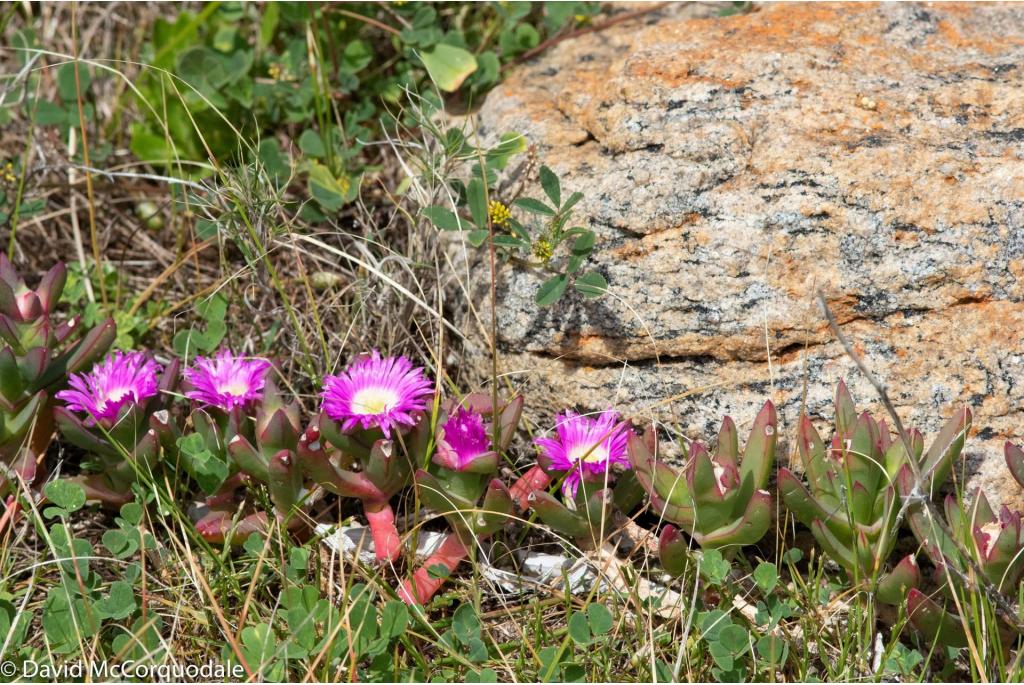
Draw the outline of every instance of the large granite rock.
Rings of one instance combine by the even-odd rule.
[[[597,301],[570,296],[547,310],[532,304],[540,277],[511,268],[502,273],[498,324],[502,371],[529,387],[531,409],[541,418],[565,406],[617,406],[630,415],[662,420],[691,437],[712,437],[723,412],[749,425],[764,398],[777,402],[785,432],[791,436],[803,402],[812,415],[831,417],[831,394],[837,379],[846,378],[861,405],[881,411],[876,397],[837,344],[814,299],[820,289],[865,360],[886,384],[904,420],[932,435],[959,402],[971,406],[976,422],[967,450],[969,484],[984,486],[997,501],[1024,504],[1002,463],[1002,441],[1024,439],[1024,116],[1024,5],[777,4],[747,15],[693,19],[680,7],[563,43],[514,73],[487,100],[478,120],[485,137],[518,130],[537,146],[539,159],[561,174],[564,187],[586,193],[579,212],[600,237],[593,265],[607,277],[612,293]],[[479,341],[467,351],[469,367],[489,377],[490,355]],[[474,295],[488,322],[486,290]]]

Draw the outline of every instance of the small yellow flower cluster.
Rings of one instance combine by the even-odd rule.
[[[3,180],[7,183],[12,183],[16,181],[17,177],[14,173],[14,168],[12,162],[7,162],[3,168]]]
[[[499,201],[495,200],[490,200],[488,208],[488,213],[491,223],[500,227],[507,227],[511,220],[512,216],[508,207]]]
[[[548,238],[540,238],[533,244],[533,255],[542,262],[546,264],[553,256],[554,249]]]
[[[268,74],[272,79],[276,80],[280,80],[283,72],[282,68],[279,64],[273,63],[268,68]]]

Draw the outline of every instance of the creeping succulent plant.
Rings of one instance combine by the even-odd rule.
[[[981,580],[999,592],[1015,596],[1024,568],[1024,527],[1021,514],[1003,506],[997,514],[979,488],[969,505],[963,508],[954,496],[948,494],[944,503],[944,514],[948,528],[937,524],[924,506],[916,505],[910,508],[908,519],[915,536],[936,567],[936,575],[947,595],[955,588],[963,587],[965,579],[974,579],[971,560],[983,576]],[[912,624],[928,638],[950,646],[964,646],[968,643],[961,621],[925,595],[917,593],[908,598],[908,614]],[[899,487],[902,494],[910,494],[914,485],[908,471],[900,474]],[[1010,627],[1001,625],[1002,632],[1006,632]]]
[[[592,417],[568,412],[558,418],[554,437],[541,437],[535,441],[542,450],[538,461],[548,480],[561,476],[561,499],[547,492],[542,479],[533,479],[528,487],[516,495],[526,494],[526,501],[539,518],[552,529],[569,538],[582,549],[590,550],[598,548],[615,527],[613,520],[614,510],[629,511],[637,505],[644,494],[629,468],[627,445],[632,432],[630,425],[609,409]],[[612,472],[615,465],[622,469],[621,473]]]
[[[105,353],[117,335],[113,320],[108,319],[79,336],[78,318],[73,318],[58,324],[52,316],[66,281],[67,272],[63,264],[56,265],[45,275],[36,290],[29,289],[4,255],[0,254],[0,462],[4,465],[0,478],[0,490],[6,490],[14,473],[28,484],[36,479],[37,465],[50,442],[54,427],[52,412],[53,394],[65,386],[69,375],[87,368]]]
[[[835,395],[836,428],[830,446],[826,447],[806,415],[800,417],[798,448],[809,483],[807,487],[789,469],[779,470],[778,486],[784,502],[798,520],[808,526],[823,549],[858,582],[878,578],[877,595],[884,602],[897,604],[908,588],[918,585],[919,573],[913,559],[905,559],[889,574],[883,576],[884,566],[896,540],[902,503],[895,484],[900,471],[911,474],[910,459],[916,464],[928,496],[947,478],[954,460],[959,454],[970,426],[971,414],[965,407],[947,422],[926,452],[920,431],[910,430],[906,436],[893,438],[884,420],[876,420],[867,412],[858,415],[845,383],[840,382]]]
[[[492,396],[479,393],[469,395],[460,403],[447,401],[439,417],[435,448],[429,469],[416,470],[415,479],[420,498],[431,509],[445,517],[452,531],[438,548],[401,588],[398,595],[408,603],[426,604],[443,582],[447,574],[431,573],[432,568],[442,564],[450,574],[469,553],[471,548],[505,526],[514,512],[514,500],[508,488],[496,477],[501,453],[506,451],[515,433],[524,403],[523,396],[517,396],[494,407]]]
[[[238,510],[233,498],[227,497],[238,484],[262,483],[266,485],[277,521],[288,529],[296,529],[305,524],[295,508],[311,502],[299,464],[305,459],[316,459],[324,453],[319,437],[319,429],[312,425],[303,431],[297,404],[284,402],[273,381],[268,379],[254,416],[254,424],[251,428],[237,423],[242,411],[238,407],[231,409],[228,429],[222,432],[216,420],[211,420],[210,414],[202,411],[192,413],[196,428],[208,444],[219,434],[226,440],[226,448],[232,472],[218,492],[208,501],[209,513],[195,525],[203,536],[211,540],[222,540],[229,530],[233,530],[233,538],[239,543],[254,532],[265,532],[269,523],[267,511],[258,511],[245,514],[236,525],[232,519]]]
[[[140,474],[151,474],[163,447],[174,439],[169,411],[170,395],[176,388],[180,363],[174,358],[160,374],[158,365],[144,352],[125,353],[117,352],[95,366],[90,373],[71,376],[71,389],[56,393],[56,397],[67,405],[54,408],[56,422],[63,438],[90,454],[88,473],[75,478],[89,498],[113,506],[119,506],[133,499],[131,486]]]
[[[324,378],[323,406],[318,425],[321,435],[340,453],[330,457],[322,452],[303,460],[303,471],[323,488],[338,495],[361,500],[373,536],[376,556],[379,561],[395,561],[401,553],[401,544],[389,500],[411,482],[414,465],[424,460],[417,455],[425,455],[429,446],[431,429],[425,413],[427,397],[433,394],[432,385],[421,368],[415,367],[405,356],[383,357],[375,350],[372,354],[359,356],[340,374]]]
[[[360,500],[370,528],[378,561],[395,561],[401,554],[401,544],[390,499],[411,483],[414,462],[412,455],[424,454],[429,444],[430,432],[430,420],[421,411],[411,414],[417,424],[403,435],[395,435],[396,441],[386,439],[369,431],[341,432],[336,423],[321,414],[318,425],[319,434],[335,449],[328,453],[321,449],[301,457],[300,462],[303,473],[324,489],[340,496]]]
[[[208,496],[196,513],[196,530],[210,542],[222,542],[229,538],[236,545],[254,533],[266,533],[272,524],[268,514],[236,499],[237,490],[245,485],[262,484],[266,486],[277,522],[291,531],[305,524],[294,508],[310,500],[297,462],[306,454],[320,450],[318,430],[314,427],[303,430],[297,402],[286,403],[269,373],[271,366],[266,360],[237,357],[225,350],[212,359],[196,358],[193,367],[185,370],[185,396],[194,402],[184,433],[171,421],[171,438],[166,446],[170,461],[180,466],[193,477]]]
[[[661,532],[659,548],[662,565],[670,574],[680,574],[686,566],[687,543],[680,531],[685,532],[704,548],[736,547],[755,543],[763,537],[771,523],[772,499],[765,489],[774,463],[777,438],[775,409],[771,402],[766,402],[756,418],[741,456],[737,430],[731,418],[724,417],[714,453],[697,440],[690,443],[688,463],[681,473],[659,459],[655,433],[652,428],[642,436],[633,436],[629,444],[629,454],[638,479],[650,496],[653,513],[670,522]]]

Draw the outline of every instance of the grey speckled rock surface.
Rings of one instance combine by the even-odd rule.
[[[536,417],[572,404],[593,408],[614,404],[630,415],[670,421],[690,437],[712,437],[723,412],[748,425],[765,397],[777,402],[785,431],[791,434],[803,400],[813,416],[831,417],[830,397],[836,380],[846,377],[861,405],[879,409],[873,393],[835,342],[813,299],[819,288],[861,353],[886,384],[905,421],[932,435],[958,403],[969,403],[976,417],[967,452],[973,485],[984,485],[998,501],[1024,503],[1002,464],[1002,442],[1024,438],[1024,289],[1024,5],[786,5],[732,18],[689,18],[682,7],[565,42],[515,73],[489,97],[480,114],[480,130],[489,138],[511,130],[527,135],[541,160],[562,175],[564,188],[586,192],[579,213],[600,236],[593,265],[608,278],[612,294],[594,302],[570,296],[553,308],[539,311],[531,301],[541,276],[508,269],[502,275],[498,326],[503,370],[528,387]],[[483,379],[491,368],[484,344],[468,350],[469,366]],[[486,313],[487,299],[482,288],[473,296]]]

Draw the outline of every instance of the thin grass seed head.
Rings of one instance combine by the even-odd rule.
[[[266,380],[266,375],[271,366],[270,362],[261,358],[247,358],[236,356],[226,349],[222,349],[212,358],[196,357],[193,367],[184,370],[184,375],[191,388],[185,392],[185,396],[202,404],[228,411],[235,407],[241,407],[262,399]]]
[[[55,397],[65,403],[69,410],[88,414],[87,426],[97,421],[116,421],[123,407],[136,405],[158,394],[157,375],[161,368],[145,351],[127,352],[118,351],[109,355],[101,362],[96,364],[90,372],[71,375],[69,379],[70,389],[58,392]]]
[[[602,412],[594,419],[568,410],[556,423],[556,438],[538,438],[534,441],[543,451],[550,461],[551,469],[568,472],[561,488],[563,493],[575,498],[581,481],[600,481],[614,464],[630,469],[630,463],[627,455],[628,427],[620,421],[619,413],[609,409]]]
[[[410,427],[417,424],[413,412],[426,410],[425,398],[433,393],[433,384],[426,376],[423,367],[414,367],[411,361],[404,356],[381,357],[379,351],[373,350],[372,354],[355,359],[342,374],[326,376],[324,380],[323,412],[334,421],[340,422],[343,431],[348,432],[360,428],[365,430],[377,428],[390,439],[392,430],[404,426]]]

